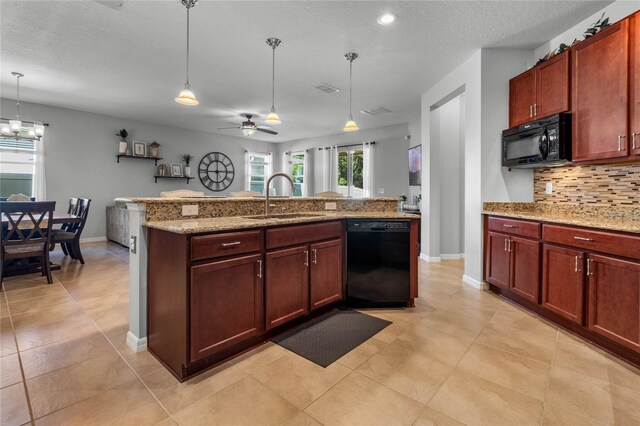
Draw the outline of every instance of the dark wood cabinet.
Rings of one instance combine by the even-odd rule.
[[[584,264],[584,252],[544,244],[543,253],[542,306],[552,312],[578,324],[583,324],[584,278],[583,266]]]
[[[533,110],[535,119],[541,118],[571,110],[570,98],[569,69],[570,62],[569,57],[570,52],[568,50],[542,63],[535,68],[536,80],[536,99]]]
[[[603,256],[590,254],[587,259],[588,265],[587,271],[589,288],[588,314],[588,329],[635,351],[640,352],[640,263]]]
[[[337,239],[310,245],[311,260],[310,281],[310,309],[313,310],[342,299],[343,295],[342,268],[342,240]]]
[[[234,258],[191,267],[190,302],[191,306],[190,327],[190,358],[193,362],[261,333],[264,329],[263,276],[262,256],[258,254]]]
[[[571,48],[572,66],[572,111],[573,141],[572,150],[573,162],[623,158],[628,156],[628,126],[629,89],[628,82],[629,62],[628,29],[630,20],[622,20]]]
[[[510,267],[510,254],[508,250],[509,237],[505,235],[493,232],[488,232],[487,253],[488,256],[486,266],[486,280],[490,283],[505,289],[509,289]]]
[[[534,116],[534,105],[536,102],[536,78],[535,69],[531,69],[510,80],[509,87],[509,127],[514,127],[532,121]]]
[[[539,302],[540,282],[540,242],[517,237],[511,237],[509,247],[511,254],[510,289],[514,293],[535,303]]]
[[[291,248],[272,251],[266,253],[266,283],[265,287],[266,307],[266,328],[271,329],[308,313],[309,309],[309,247],[305,245]]]
[[[630,18],[630,86],[630,115],[631,153],[636,159],[640,159],[640,13],[637,13]]]

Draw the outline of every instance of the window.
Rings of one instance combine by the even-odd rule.
[[[364,179],[363,173],[364,167],[364,157],[362,149],[350,150],[342,150],[338,152],[338,186],[337,191],[343,195],[359,198],[363,197]]]
[[[291,174],[293,178],[294,182],[294,191],[293,196],[305,196],[304,191],[305,167],[305,154],[304,150],[299,152],[293,152],[291,155]]]
[[[35,145],[33,141],[6,139],[0,139],[0,197],[8,197],[13,194],[21,193],[33,197],[34,195],[35,151]]]
[[[245,188],[249,191],[258,192],[265,196],[265,184],[268,177],[271,173],[271,153],[259,153],[247,152],[247,176]]]

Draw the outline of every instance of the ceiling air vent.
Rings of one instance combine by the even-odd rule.
[[[336,93],[340,91],[339,89],[329,85],[325,83],[323,83],[313,87],[325,93],[330,94]]]
[[[362,110],[361,113],[371,116],[377,116],[383,114],[391,113],[391,110],[389,110],[383,107],[376,107],[378,108],[374,108],[366,110]]]

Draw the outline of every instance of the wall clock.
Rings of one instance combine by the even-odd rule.
[[[201,183],[210,190],[215,191],[222,191],[228,188],[234,180],[235,170],[232,161],[226,155],[219,152],[212,152],[205,155],[199,163],[198,172]]]

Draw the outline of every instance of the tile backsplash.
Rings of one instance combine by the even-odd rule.
[[[627,164],[582,166],[539,169],[534,172],[534,201],[539,202],[543,201],[551,203],[593,205],[640,206],[640,163]],[[553,194],[545,194],[545,188],[547,182],[552,182],[553,188]]]

